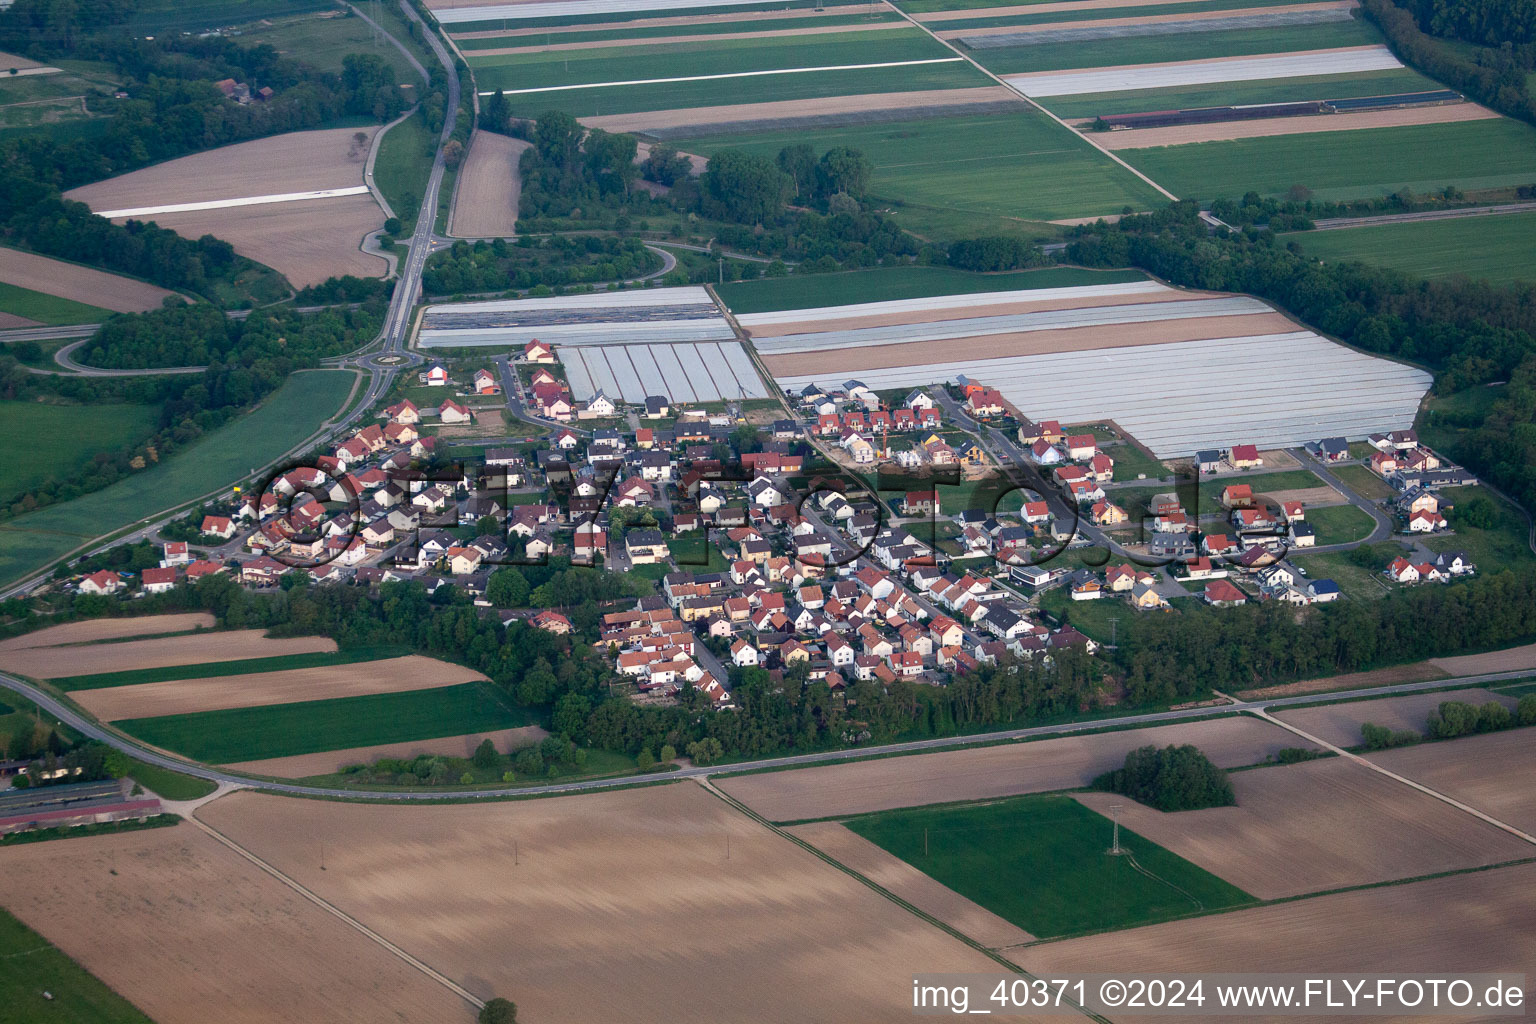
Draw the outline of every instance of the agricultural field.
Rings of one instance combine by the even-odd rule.
[[[288,779],[317,779],[334,776],[348,766],[371,764],[383,758],[413,759],[425,754],[469,759],[484,740],[490,740],[499,752],[513,751],[539,742],[549,733],[537,724],[509,728],[329,750],[274,758],[263,758],[223,765],[227,769],[252,775]],[[588,761],[587,771],[600,759],[591,755]],[[332,778],[325,781],[341,781]]]
[[[1462,690],[1416,693],[1400,696],[1275,711],[1276,717],[1322,740],[1344,748],[1356,747],[1362,744],[1361,725],[1371,723],[1396,731],[1411,730],[1422,735],[1429,715],[1444,701],[1461,701],[1481,705],[1495,699],[1514,709],[1515,699],[1478,688]]]
[[[1536,765],[1536,744],[1529,729],[1516,729],[1370,754],[1370,760],[1529,832],[1536,831],[1536,797],[1528,783]],[[1446,694],[1447,699],[1460,699],[1460,694]]]
[[[217,622],[209,612],[192,612],[118,618],[86,619],[25,633],[0,641],[0,652],[43,647],[92,643],[187,632],[199,629],[212,629]]]
[[[38,325],[61,326],[99,323],[113,315],[113,311],[0,281],[0,330]]]
[[[22,71],[44,67],[35,62],[8,54],[0,54],[0,139],[26,134],[42,135],[59,142],[105,129],[110,122],[103,114],[110,112],[110,101],[103,99],[121,86],[121,79],[114,68],[103,63],[74,60],[61,61],[64,67],[12,76],[8,72],[13,66]]]
[[[159,308],[174,293],[148,283],[20,250],[0,247],[0,282],[41,296],[16,295],[18,306],[4,305],[5,312],[44,322],[76,323],[93,321],[79,317],[95,315],[95,311],[136,312]],[[47,302],[48,297],[67,300],[62,304]],[[29,316],[29,312],[48,315]]]
[[[420,75],[399,50],[387,41],[376,41],[375,34],[366,21],[347,12],[339,14],[335,8],[325,4],[321,10],[277,19],[267,16],[260,21],[243,27],[239,38],[244,45],[272,45],[281,55],[302,61],[321,70],[341,74],[344,58],[350,53],[364,53],[377,56],[392,67],[397,83],[414,87],[420,86]],[[414,42],[402,22],[386,4],[363,7],[363,12],[377,21],[409,48]]]
[[[151,1024],[150,1019],[131,1004],[10,913],[0,910],[0,956],[8,965],[0,974],[0,1023],[19,1024],[44,1019],[112,1024]],[[25,970],[14,966],[24,956]]]
[[[263,630],[208,631],[176,636],[153,636],[143,639],[124,638],[110,642],[54,644],[45,633],[24,635],[27,645],[16,648],[0,648],[0,667],[36,678],[70,677],[109,671],[126,671],[206,663],[213,659],[269,658],[294,654],[336,651],[335,642],[325,637],[270,638]]]
[[[1390,268],[1431,279],[1464,276],[1500,284],[1531,280],[1536,274],[1536,213],[1451,218],[1311,232],[1289,236],[1311,256],[1334,261],[1357,261]]]
[[[1081,793],[1077,800],[1102,814],[1113,804],[1121,805],[1121,822],[1141,835],[1249,893],[1266,900],[1502,863],[1527,857],[1529,845],[1446,804],[1344,758],[1334,757],[1293,765],[1266,767],[1231,774],[1237,806],[1165,813],[1111,793]]]
[[[244,24],[251,20],[251,10],[247,0],[145,0],[137,4],[125,27],[137,33],[151,33],[177,31],[197,32]],[[325,0],[262,0],[261,15],[269,19],[324,10],[331,6]]]
[[[731,283],[714,288],[730,312],[740,315],[862,303],[988,292],[1089,286],[1099,284],[1125,284],[1147,280],[1139,271],[1099,271],[1065,267],[1027,271],[984,274],[943,267],[902,266]]]
[[[375,183],[395,215],[402,221],[408,231],[418,215],[433,163],[433,152],[437,141],[427,126],[420,111],[388,128],[380,145],[374,167]]]
[[[1478,654],[1431,659],[1427,664],[1445,672],[1456,675],[1513,671],[1536,668],[1536,643]]]
[[[843,822],[850,830],[914,866],[956,892],[1040,938],[1132,927],[1175,917],[1236,907],[1253,900],[1248,894],[1123,826],[1119,838],[1130,857],[1107,854],[1114,828],[1111,820],[1066,796],[1026,796],[984,804],[950,805],[884,812]]]
[[[467,159],[458,174],[449,223],[449,235],[471,238],[514,235],[516,226],[521,180],[518,171],[518,159],[531,143],[490,132],[476,131],[473,135]]]
[[[986,956],[922,922],[815,855],[752,821],[690,781],[578,796],[488,804],[412,807],[310,802],[239,793],[202,808],[198,816],[353,916],[485,997],[505,993],[528,1020],[674,1020],[689,1024],[734,1019],[747,1004],[756,1020],[833,1021],[857,1005],[864,1020],[893,1020],[904,1015],[912,963],[938,971],[982,971],[996,967]],[[323,871],[309,835],[328,835]],[[710,962],[709,984],[699,984],[698,964]],[[665,936],[665,955],[658,955],[657,936]]]
[[[5,400],[0,402],[0,430],[9,440],[13,452],[7,458],[5,478],[0,487],[0,506],[6,505],[51,477],[64,478],[89,464],[94,455],[122,450],[151,435],[158,423],[158,407],[126,404],[71,405]]]
[[[231,1015],[240,1020],[390,1018],[443,1021],[472,1020],[472,1011],[463,1001],[418,971],[408,969],[381,947],[188,823],[174,827],[32,844],[6,851],[8,883],[0,904],[80,966],[62,979],[69,984],[50,990],[63,999],[90,998],[86,1017],[64,1017],[55,1003],[17,1020],[144,1021],[146,1013],[158,1024],[196,1024]],[[77,975],[82,967],[123,998],[115,1000]]]
[[[1301,745],[1293,734],[1253,718],[1235,717],[1192,723],[1021,742],[723,778],[716,785],[770,821],[803,821],[960,800],[979,800],[1074,788],[1088,784],[1096,775],[1121,765],[1127,752],[1143,745],[1195,744],[1220,767],[1236,767],[1262,762],[1285,747]]]
[[[362,647],[265,657],[115,671],[73,676],[53,677],[50,681],[54,686],[67,691],[98,689],[219,676],[251,675],[280,671],[347,666],[362,662],[375,662],[406,653],[405,649],[394,647]]]
[[[173,508],[237,481],[308,437],[322,421],[340,409],[357,379],[351,371],[303,371],[292,376],[252,412],[224,426],[158,464],[102,490],[10,520],[0,535],[0,583],[20,578],[94,538],[116,530],[157,511]]]

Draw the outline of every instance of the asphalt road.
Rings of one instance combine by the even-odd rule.
[[[810,753],[706,767],[692,766],[649,777],[628,776],[545,784],[509,790],[505,787],[431,792],[407,792],[305,786],[297,783],[264,781],[173,757],[143,746],[77,712],[37,686],[0,673],[0,684],[26,696],[58,721],[89,737],[119,749],[142,761],[216,783],[290,795],[411,802],[450,799],[484,799],[586,791],[632,785],[639,781],[699,777],[772,768],[789,768],[859,759],[876,755],[909,754],[981,743],[1062,735],[1102,729],[1196,720],[1247,710],[1273,710],[1307,705],[1507,681],[1529,678],[1531,671],[1523,670],[1296,696],[1261,702],[1243,702],[1002,731]]]
[[[1418,222],[1536,211],[1536,203],[1525,202],[1521,203],[1480,206],[1455,209],[1426,211],[1347,218],[1334,218],[1315,222],[1314,230],[1320,231],[1352,228],[1385,224]]]

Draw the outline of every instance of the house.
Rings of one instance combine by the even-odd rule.
[[[730,651],[733,664],[739,667],[754,667],[760,664],[760,655],[758,650],[744,638],[735,641],[731,646]]]
[[[1095,437],[1091,434],[1080,434],[1078,435],[1069,435],[1064,442],[1068,459],[1075,461],[1086,461],[1091,459],[1098,453],[1098,449]]]
[[[665,560],[669,554],[665,538],[658,529],[638,529],[627,532],[624,540],[626,553],[633,564],[654,564]]]
[[[1475,566],[1465,552],[1444,552],[1437,556],[1433,563],[1438,570],[1449,576],[1469,575],[1475,573]]]
[[[1188,532],[1155,532],[1148,544],[1148,553],[1155,557],[1181,560],[1193,557],[1197,554],[1194,542]]]
[[[142,588],[146,593],[155,594],[167,592],[175,586],[177,571],[174,567],[146,568],[141,573],[141,582]]]
[[[1397,470],[1400,465],[1395,451],[1378,451],[1369,458],[1368,462],[1369,468],[1379,475],[1385,476]]]
[[[1199,473],[1212,474],[1219,471],[1223,457],[1219,450],[1200,450],[1195,453],[1194,462]]]
[[[1290,543],[1296,547],[1308,547],[1315,546],[1316,540],[1315,528],[1302,520],[1291,524],[1289,528]]]
[[[923,668],[921,655],[915,652],[899,652],[890,655],[891,668],[899,678],[913,678],[922,674]]]
[[[494,374],[484,368],[475,370],[472,380],[472,388],[477,395],[494,395],[500,393],[500,386]]]
[[[1324,603],[1336,600],[1342,595],[1337,583],[1330,579],[1317,579],[1309,582],[1306,592],[1314,603]]]
[[[235,523],[228,517],[208,515],[204,517],[201,527],[201,532],[206,535],[216,536],[223,540],[231,539],[236,531]]]
[[[617,414],[618,408],[614,401],[607,396],[603,391],[599,390],[592,397],[581,412],[580,417],[585,419],[596,418],[608,418]]]
[[[979,387],[969,392],[966,401],[967,410],[974,416],[981,417],[989,417],[1001,415],[1005,410],[1004,399],[1000,392],[988,387]]]
[[[1226,579],[1215,579],[1207,583],[1202,598],[1210,605],[1214,607],[1229,607],[1245,603],[1247,599],[1243,592]]]
[[[940,511],[940,501],[938,493],[936,489],[927,491],[914,491],[906,493],[901,504],[901,511],[904,516],[937,516]]]
[[[1096,525],[1105,526],[1111,526],[1126,522],[1129,518],[1127,513],[1117,505],[1106,501],[1101,501],[1093,504],[1091,510],[1091,518]]]
[[[534,339],[525,344],[523,351],[523,361],[530,363],[556,363],[553,347],[538,340]]]
[[[1033,442],[1029,449],[1029,456],[1034,463],[1041,466],[1049,466],[1058,464],[1063,461],[1063,456],[1059,449],[1042,438]]]
[[[1343,437],[1329,437],[1321,440],[1318,444],[1318,453],[1321,459],[1326,462],[1337,462],[1345,460],[1349,457],[1348,441]]]
[[[1392,561],[1384,572],[1394,581],[1405,584],[1419,582],[1420,576],[1419,568],[1405,558],[1400,556]]]
[[[1068,581],[1071,599],[1075,601],[1092,600],[1102,598],[1104,589],[1103,585],[1093,573],[1087,570],[1080,570],[1070,576]]]
[[[1221,501],[1224,507],[1231,509],[1248,509],[1253,507],[1254,501],[1251,485],[1245,484],[1238,484],[1224,487],[1221,494]]]
[[[446,386],[448,382],[448,375],[446,369],[440,364],[434,364],[425,372],[424,377],[425,383],[429,386]]]
[[[1228,462],[1236,469],[1241,470],[1257,468],[1264,464],[1255,445],[1246,444],[1233,446],[1228,452]]]
[[[1411,514],[1408,520],[1407,532],[1432,532],[1446,528],[1448,524],[1446,518],[1436,511],[1419,510]]]
[[[407,399],[399,403],[389,406],[384,410],[384,414],[391,423],[406,425],[415,425],[420,423],[420,415],[418,407],[411,400]]]
[[[182,541],[168,541],[163,546],[163,556],[160,564],[162,568],[172,566],[185,564],[191,561],[191,557],[187,542]]]
[[[472,547],[451,547],[444,554],[450,572],[455,575],[468,575],[478,570],[484,557],[483,553],[479,549]]]
[[[1088,476],[1097,482],[1106,483],[1113,480],[1114,462],[1111,457],[1100,452],[1092,456],[1088,461]]]
[[[915,389],[905,397],[902,404],[908,409],[914,412],[921,409],[934,409],[936,404],[934,399],[925,391],[921,389]]]
[[[1149,582],[1138,582],[1133,588],[1129,601],[1132,606],[1139,610],[1155,610],[1169,607],[1168,602],[1157,591],[1155,585]]]
[[[123,585],[121,579],[114,573],[107,570],[101,570],[85,577],[78,585],[78,589],[81,593],[96,595],[108,595],[116,593],[121,590]]]
[[[468,408],[450,399],[440,405],[439,412],[441,422],[445,424],[470,422],[472,417]]]
[[[224,566],[216,562],[200,559],[189,563],[185,570],[186,579],[190,582],[195,581],[209,575],[217,574],[224,571]]]

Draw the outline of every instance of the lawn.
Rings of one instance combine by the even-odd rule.
[[[385,132],[374,167],[374,180],[408,233],[417,216],[431,171],[437,138],[428,128],[422,113],[418,112]]]
[[[1308,571],[1308,580],[1331,579],[1338,584],[1343,594],[1348,598],[1370,600],[1385,596],[1390,588],[1380,573],[1395,556],[1402,553],[1401,547],[1394,542],[1383,542],[1369,548],[1376,556],[1369,567],[1357,565],[1349,558],[1352,553],[1299,554],[1300,549],[1291,553],[1290,562]]]
[[[241,35],[240,44],[250,46],[265,44],[273,46],[281,55],[302,61],[320,70],[338,74],[342,72],[344,58],[350,54],[362,53],[377,56],[394,69],[396,83],[409,83],[420,88],[421,77],[396,47],[386,41],[375,44],[375,31],[362,18],[351,16],[301,18],[248,28]],[[380,23],[408,45],[408,35],[394,31],[396,27],[385,20]],[[365,7],[363,11],[373,17],[375,13]]]
[[[1086,43],[1078,41],[973,50],[972,57],[998,75],[1188,60],[1201,60],[1240,56],[1277,54],[1320,49],[1377,44],[1383,40],[1374,28],[1361,20],[1320,24],[1282,26],[1101,39]]]
[[[819,130],[798,129],[676,141],[677,148],[707,155],[725,148],[740,148],[772,157],[792,143],[807,142],[819,152],[844,144],[863,151],[875,167],[869,193],[873,200],[898,204],[894,216],[900,224],[906,206],[959,210],[974,216],[968,236],[990,233],[997,216],[1042,221],[1119,213],[1125,206],[1147,210],[1161,201],[1154,190],[1081,139],[1038,113],[1022,107],[1017,112],[844,126]]]
[[[1390,498],[1395,493],[1390,485],[1364,465],[1348,465],[1332,468],[1329,472],[1358,495],[1373,501]]]
[[[1123,151],[1124,158],[1181,197],[1202,200],[1239,196],[1249,190],[1276,196],[1299,184],[1309,188],[1321,199],[1339,199],[1385,194],[1404,188],[1423,193],[1451,184],[1466,190],[1529,184],[1536,161],[1536,128],[1504,117],[1494,120],[1291,135]]]
[[[934,296],[1026,289],[1068,287],[1146,280],[1140,271],[1098,271],[1073,268],[1055,268],[1018,272],[983,274],[943,267],[904,266],[874,268],[860,271],[763,279],[717,286],[716,291],[734,315]]]
[[[1462,275],[1499,284],[1536,280],[1536,213],[1526,212],[1516,214],[1471,217],[1412,223],[1389,224],[1288,235],[1286,241],[1297,241],[1307,255],[1335,261],[1356,260],[1432,279]]]
[[[1362,540],[1369,536],[1374,527],[1374,521],[1369,514],[1353,505],[1345,505],[1305,509],[1305,519],[1316,531],[1315,544],[1323,546]]]
[[[10,581],[36,570],[94,538],[119,530],[138,520],[191,501],[241,479],[310,436],[321,422],[338,411],[350,392],[356,376],[350,371],[306,371],[294,374],[254,411],[224,426],[158,464],[97,492],[0,523],[0,582]]]
[[[98,323],[114,315],[112,311],[35,291],[0,281],[0,312],[8,313],[52,326],[59,326]]]
[[[554,108],[579,117],[708,106],[812,99],[857,94],[982,87],[996,84],[977,69],[958,60],[949,63],[763,76],[608,88],[565,89],[542,93],[508,95],[512,113],[533,118]],[[680,77],[691,73],[692,65],[674,59],[668,71],[656,77]],[[476,79],[481,88],[496,88],[495,82],[483,68]],[[507,68],[494,73],[515,83],[517,69]],[[793,66],[825,66],[807,61]]]
[[[1425,547],[1437,552],[1462,551],[1468,553],[1481,572],[1489,572],[1518,563],[1528,563],[1536,556],[1529,546],[1529,524],[1524,514],[1508,501],[1480,487],[1445,488],[1440,494],[1443,505],[1464,503],[1476,497],[1482,497],[1492,502],[1496,511],[1492,525],[1486,529],[1479,529],[1456,522],[1454,511],[1447,513],[1452,522],[1453,534],[1424,539]]]
[[[667,540],[668,548],[679,569],[686,572],[699,573],[724,573],[730,570],[731,563],[715,544],[707,544],[704,531],[696,531]]]
[[[96,454],[119,451],[150,436],[158,420],[158,410],[155,406],[123,404],[61,405],[5,399],[0,402],[0,436],[6,436],[10,450],[4,482],[0,484],[0,505],[5,505],[51,477],[67,479],[84,468]]]
[[[0,912],[0,974],[0,1024],[35,1024],[44,1020],[65,1024],[152,1024],[150,1019],[53,945],[2,908]]]
[[[220,676],[256,674],[307,668],[336,666],[397,657],[411,652],[405,647],[362,647],[330,653],[321,652],[125,671],[55,678],[49,681],[60,689],[71,691]]]
[[[1240,82],[1219,83],[1042,98],[1039,102],[1058,116],[1069,118],[1168,109],[1182,109],[1214,106],[1349,98],[1436,90],[1444,87],[1410,69],[1378,71]]]
[[[1105,644],[1123,644],[1134,634],[1141,618],[1149,614],[1168,614],[1141,612],[1131,607],[1122,594],[1109,595],[1094,600],[1074,601],[1065,586],[1058,586],[1043,592],[1039,604],[1040,608],[1060,620],[1064,621],[1091,638]],[[1111,557],[1107,564],[1122,564],[1119,559]]]
[[[785,32],[807,27],[829,27],[900,21],[899,15],[888,11],[868,13],[866,8],[857,14],[813,15],[801,18],[776,19],[761,26],[732,21],[692,25],[667,24],[654,26],[577,31],[561,31],[555,28],[541,35],[527,36],[483,37],[457,40],[457,44],[467,57],[475,56],[475,51],[508,47],[543,46],[572,42],[625,41],[644,38],[692,35],[706,36],[715,34],[762,30]]]
[[[961,894],[1040,938],[1132,927],[1255,902],[1248,894],[1130,831],[1120,829],[1120,843],[1132,856],[1111,856],[1112,822],[1065,796],[1030,796],[977,805],[955,805],[882,813],[848,820],[847,827]]]
[[[468,683],[443,688],[125,720],[114,725],[144,741],[208,763],[229,763],[510,728],[529,724],[535,719],[524,710],[510,708],[482,683]]]
[[[1137,480],[1139,474],[1144,474],[1147,479],[1160,479],[1168,476],[1169,472],[1163,462],[1154,458],[1132,444],[1123,444],[1106,447],[1102,450],[1114,460],[1113,481]]]
[[[212,782],[134,759],[130,759],[129,778],[166,800],[196,800],[211,793],[218,787]]]

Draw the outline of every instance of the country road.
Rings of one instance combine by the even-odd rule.
[[[1536,202],[1517,203],[1469,207],[1455,209],[1412,212],[1348,218],[1338,218],[1316,221],[1313,230],[1320,231],[1344,229],[1398,223],[1411,223],[1525,212],[1536,212]]]

